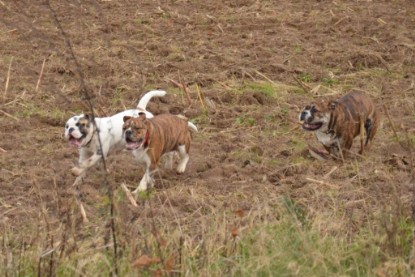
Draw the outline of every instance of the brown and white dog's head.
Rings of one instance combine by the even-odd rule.
[[[92,116],[80,114],[82,115],[74,116],[67,121],[65,127],[65,137],[68,141],[71,146],[80,148],[88,144],[91,140],[94,133],[94,127],[92,123]]]
[[[329,130],[330,121],[332,114],[336,107],[336,102],[334,101],[320,100],[322,101],[316,102],[306,106],[299,115],[299,120],[303,123],[302,128],[307,131],[317,131],[325,132]]]
[[[149,136],[149,132],[150,126],[145,113],[140,112],[138,117],[124,116],[123,119],[124,122],[123,127],[123,134],[125,138],[126,143],[126,149],[133,150],[138,149],[144,146],[148,140]]]

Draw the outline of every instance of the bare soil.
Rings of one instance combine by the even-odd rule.
[[[235,211],[262,214],[255,222],[271,215],[268,208],[282,197],[289,197],[305,210],[308,216],[321,224],[321,232],[352,236],[384,211],[397,216],[410,216],[412,155],[408,149],[414,146],[415,18],[414,1],[162,1],[50,1],[72,46],[98,115],[109,115],[135,106],[140,96],[150,89],[163,88],[169,93],[164,99],[152,99],[148,109],[155,114],[164,113],[184,114],[198,126],[191,149],[191,159],[184,175],[162,169],[157,179],[153,198],[154,216],[169,228],[175,228],[177,221],[193,237],[202,231],[197,227],[217,210],[229,212],[227,223],[232,224]],[[73,176],[69,173],[79,157],[76,149],[69,147],[63,136],[65,121],[73,115],[88,110],[80,90],[79,71],[49,8],[41,1],[4,1],[0,2],[0,81],[1,85],[0,146],[0,222],[24,235],[26,226],[42,220],[42,214],[47,213],[51,226],[58,228],[68,212],[80,216],[73,204]],[[352,91],[364,91],[373,97],[381,110],[383,123],[370,150],[363,157],[353,156],[344,162],[315,160],[308,154],[307,143],[318,146],[312,134],[303,132],[297,123],[299,109],[315,98]],[[144,173],[127,151],[108,158],[108,182],[117,188],[117,214],[122,222],[140,222],[149,211],[139,199],[140,209],[133,209],[122,196],[121,182],[134,189]],[[106,191],[101,167],[91,171],[79,190],[89,220],[104,227]],[[171,83],[170,79],[186,84],[190,90],[191,106],[182,90]],[[388,108],[398,139],[394,135],[383,105]],[[328,220],[335,213],[341,213],[343,220]],[[205,113],[197,92],[204,98]]]

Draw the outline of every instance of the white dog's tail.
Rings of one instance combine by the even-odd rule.
[[[197,128],[192,122],[188,121],[188,127],[194,131],[194,132],[198,132],[198,129]]]
[[[157,97],[162,97],[166,95],[166,91],[162,90],[154,90],[147,92],[139,101],[139,102],[137,106],[138,109],[146,110],[147,105],[151,98],[156,96]]]

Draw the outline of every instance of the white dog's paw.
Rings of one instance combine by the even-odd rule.
[[[71,169],[71,173],[76,176],[80,176],[83,172],[84,170],[78,167],[74,167]]]
[[[139,185],[132,193],[137,195],[138,194],[143,191],[146,191],[147,189],[147,184],[148,183],[144,182],[141,181]]]

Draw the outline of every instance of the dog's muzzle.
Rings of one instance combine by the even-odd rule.
[[[132,139],[132,136],[133,134],[131,130],[127,130],[126,132],[125,130],[125,140],[127,144],[126,143],[126,148],[129,150],[134,150],[139,148],[143,145],[144,139],[140,138],[137,140],[136,141]]]
[[[72,134],[75,130],[75,128],[71,127],[68,131],[68,139],[67,137],[70,146],[76,147],[80,147],[84,138],[85,138],[85,135],[83,135],[79,138],[74,137]]]

